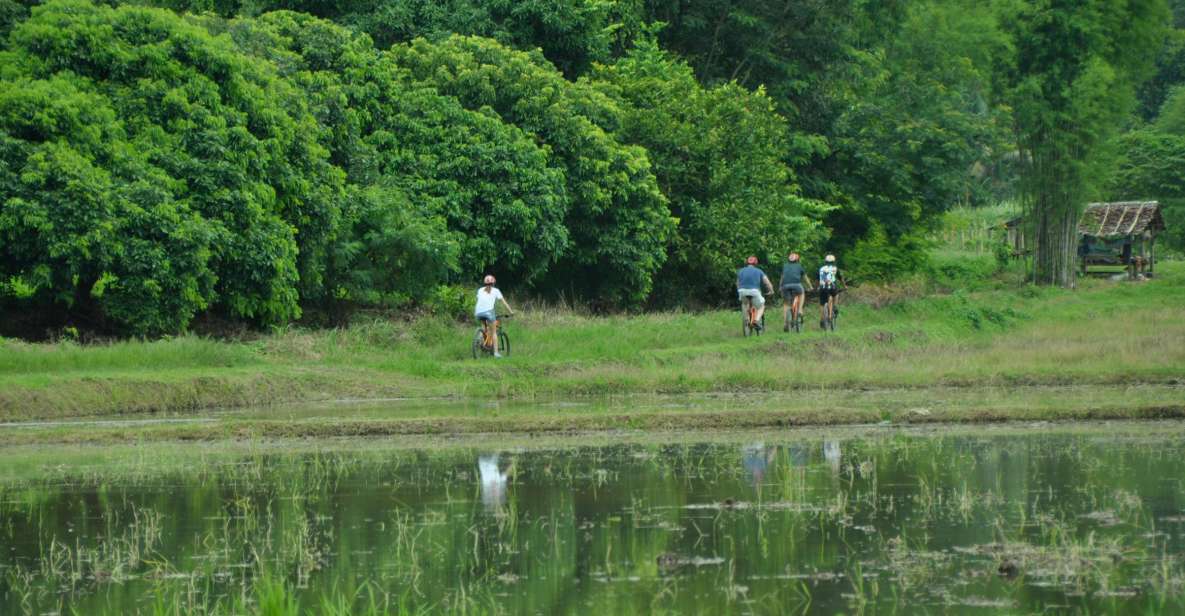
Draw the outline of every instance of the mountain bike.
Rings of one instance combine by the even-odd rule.
[[[803,315],[803,309],[805,309],[805,293],[803,296],[803,306],[796,311],[793,305],[794,299],[788,300],[792,303],[788,314],[788,318],[785,324],[787,328],[797,333],[801,333],[802,324],[804,320]]]
[[[756,317],[757,308],[750,298],[746,297],[743,303],[742,318],[742,326],[743,336],[760,335],[764,329],[765,323],[764,313],[759,321]]]
[[[825,330],[835,331],[839,313],[839,308],[837,304],[837,299],[839,290],[837,289],[832,293],[833,301],[828,306],[828,310],[829,314],[823,319],[823,324],[822,328]]]
[[[492,356],[494,352],[494,340],[493,333],[494,327],[479,325],[476,329],[472,343],[472,353],[475,360],[485,355]],[[503,357],[510,356],[511,347],[509,337],[504,328],[504,320],[509,318],[509,316],[499,317],[494,323],[498,325],[497,329],[498,351]]]

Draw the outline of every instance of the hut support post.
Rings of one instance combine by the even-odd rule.
[[[1150,241],[1149,254],[1148,273],[1150,277],[1153,273],[1155,265],[1155,245],[1156,235],[1152,234]]]

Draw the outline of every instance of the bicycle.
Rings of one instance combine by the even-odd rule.
[[[788,319],[785,323],[787,328],[797,333],[801,333],[802,325],[804,321],[803,314],[803,310],[805,307],[805,294],[804,299],[803,306],[796,311],[793,306],[794,299],[789,300],[791,303],[790,311],[788,315]]]
[[[482,325],[477,327],[472,344],[472,352],[474,360],[480,358],[483,354],[493,356],[494,350],[493,327]],[[497,327],[498,352],[504,357],[509,356],[511,348],[509,338],[503,325],[504,319],[509,319],[510,315],[497,318],[494,323]]]
[[[744,338],[753,335],[760,335],[764,329],[765,325],[765,317],[764,313],[759,321],[756,319],[757,307],[751,299],[746,297],[744,301],[745,308],[742,313],[742,329]]]
[[[822,328],[825,330],[835,331],[836,327],[836,323],[839,315],[839,309],[835,302],[840,291],[836,288],[832,293],[832,300],[828,307],[828,315],[823,320]]]

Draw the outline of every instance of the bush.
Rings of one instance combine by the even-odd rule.
[[[463,321],[471,320],[474,301],[473,296],[474,290],[460,285],[439,286],[425,306],[432,315]]]
[[[909,235],[891,239],[880,227],[874,227],[870,233],[858,242],[848,254],[842,255],[848,278],[859,282],[897,280],[922,270],[928,262],[929,244],[923,239]]]

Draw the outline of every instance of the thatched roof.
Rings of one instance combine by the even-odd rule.
[[[1158,201],[1133,202],[1090,203],[1079,222],[1079,233],[1096,237],[1139,235],[1147,231],[1164,231],[1165,226]]]
[[[1079,221],[1079,233],[1096,237],[1110,237],[1142,234],[1146,231],[1161,231],[1166,229],[1158,201],[1131,201],[1129,202],[1090,203]],[[1019,216],[1005,222],[1004,226],[1011,229],[1018,227],[1023,223],[1023,216]]]

